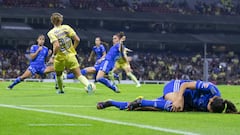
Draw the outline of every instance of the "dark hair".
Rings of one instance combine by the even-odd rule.
[[[225,105],[227,105],[226,108],[225,113],[238,113],[238,112],[235,105],[230,101],[226,100],[224,100],[220,97],[216,97],[218,98],[215,98],[211,104],[211,108],[214,113],[222,113],[224,111],[225,107]]]
[[[38,41],[37,41],[40,36],[43,36],[45,39],[45,35],[43,34],[39,34],[37,37],[36,42],[35,40],[35,44],[38,44]]]
[[[125,37],[125,33],[121,31],[122,32],[120,32],[116,34],[115,35],[119,37],[120,40],[124,35]]]

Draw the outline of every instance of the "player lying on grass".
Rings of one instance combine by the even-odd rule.
[[[12,84],[8,86],[8,89],[11,89],[16,85],[25,79],[33,75],[37,74],[41,75],[41,76],[50,72],[53,72],[54,70],[53,66],[47,66],[46,67],[45,62],[47,58],[47,57],[51,55],[52,51],[50,50],[45,46],[44,45],[45,40],[45,36],[41,34],[42,35],[39,35],[37,39],[37,43],[36,45],[32,45],[30,51],[30,58],[31,58],[29,67],[26,70],[21,76],[16,78]]]
[[[111,100],[104,102],[99,102],[97,105],[97,109],[103,109],[109,107],[114,106],[122,110],[126,109],[130,111],[137,110],[164,111],[174,112],[189,111],[195,111],[208,112],[221,113],[225,110],[226,113],[237,113],[237,109],[233,103],[227,100],[222,99],[219,89],[213,84],[209,82],[198,81],[180,80],[172,80],[165,85],[163,92],[163,96],[153,100],[146,100],[141,97],[137,98],[134,102],[120,102]]]

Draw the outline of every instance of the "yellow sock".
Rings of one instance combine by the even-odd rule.
[[[135,78],[135,74],[134,76],[131,72],[126,74],[128,75],[126,76],[131,77],[129,78],[135,82],[135,84],[138,84],[139,83],[136,77]]]
[[[108,75],[109,79],[113,82],[115,81],[114,76],[114,75],[113,71],[110,71]]]
[[[84,84],[84,86],[88,86],[89,85],[89,81],[88,80],[85,76],[82,75],[77,78],[80,82]]]
[[[61,76],[57,76],[57,82],[59,89],[59,90],[63,90],[63,79],[62,74]]]

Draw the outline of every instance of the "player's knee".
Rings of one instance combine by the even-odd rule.
[[[56,72],[56,76],[61,76],[62,74],[62,72]]]

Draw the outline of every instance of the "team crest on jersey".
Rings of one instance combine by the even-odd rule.
[[[203,86],[204,88],[208,88],[209,84],[210,83],[204,83]]]

